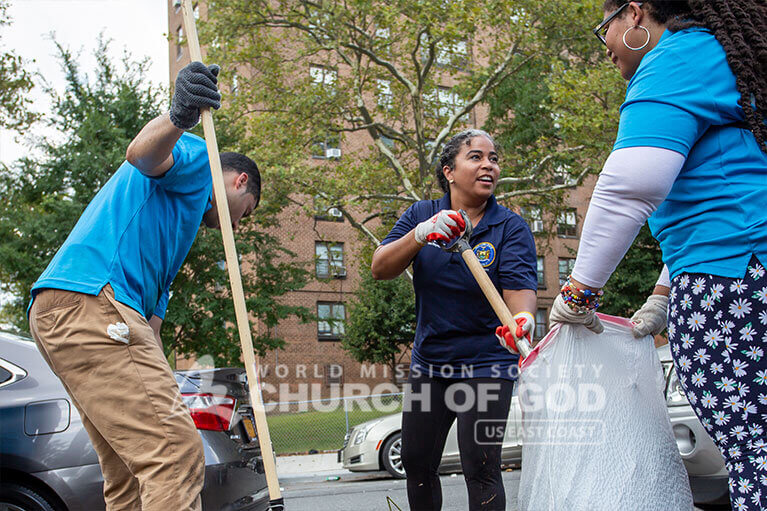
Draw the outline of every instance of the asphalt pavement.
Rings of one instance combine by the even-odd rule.
[[[289,511],[408,511],[405,480],[392,478],[387,472],[352,472],[345,470],[337,461],[336,452],[312,455],[277,457],[277,470],[283,497]],[[465,511],[468,507],[468,495],[462,474],[441,475],[443,502],[442,511]],[[503,477],[508,511],[519,511],[517,499],[521,470],[517,468],[504,470]]]
[[[380,511],[408,511],[405,480],[391,478],[387,473],[354,474],[348,472],[337,476],[312,477],[308,475],[301,477],[289,477],[280,480],[287,509],[291,511],[357,511],[361,510]],[[442,511],[465,511],[468,507],[468,497],[465,483],[462,474],[442,475],[441,480],[443,499]],[[518,490],[520,471],[503,472],[504,485],[507,495],[507,511],[518,511],[516,496]]]

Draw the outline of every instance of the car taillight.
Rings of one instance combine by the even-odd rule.
[[[209,394],[197,393],[182,394],[183,401],[189,409],[192,418],[197,428],[203,430],[224,431],[228,431],[234,411],[236,401],[234,397]]]

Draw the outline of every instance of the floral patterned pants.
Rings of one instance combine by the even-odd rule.
[[[679,380],[697,416],[724,456],[729,474],[730,496],[733,510],[767,510],[767,437],[764,430],[767,417],[767,309],[767,280],[764,267],[753,257],[744,279],[734,279],[703,274],[683,273],[673,279],[669,303],[669,339]]]

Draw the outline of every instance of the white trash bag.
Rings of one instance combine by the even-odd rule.
[[[566,325],[552,329],[522,364],[518,391],[522,412],[523,457],[518,501],[520,511],[595,511],[636,510],[688,511],[694,508],[688,478],[673,435],[664,397],[664,376],[651,336],[636,340],[632,335],[630,320],[599,314],[606,330],[598,336],[582,326]]]

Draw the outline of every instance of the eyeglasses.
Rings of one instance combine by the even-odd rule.
[[[595,28],[593,30],[594,35],[604,44],[606,45],[606,40],[605,38],[609,23],[619,15],[631,2],[626,2],[613,12],[606,18]],[[641,7],[643,2],[635,2]]]

